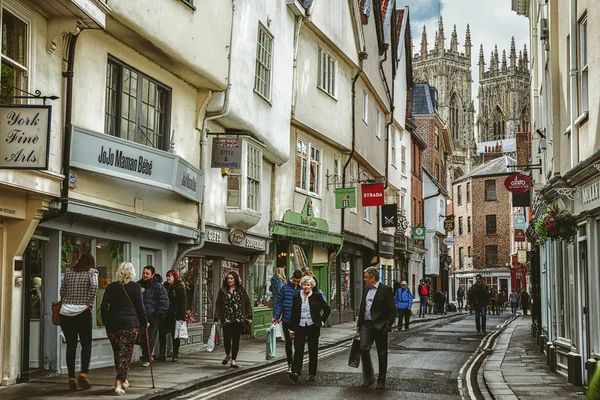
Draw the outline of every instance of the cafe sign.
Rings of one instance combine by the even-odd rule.
[[[504,184],[507,190],[512,193],[524,193],[528,191],[532,185],[531,178],[527,175],[519,173],[515,173],[505,178]]]
[[[51,105],[0,105],[0,169],[18,169],[47,170],[49,152],[51,117]]]

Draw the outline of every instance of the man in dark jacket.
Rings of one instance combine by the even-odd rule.
[[[472,304],[475,312],[476,328],[478,334],[486,334],[486,317],[487,307],[490,303],[490,296],[488,288],[483,280],[481,274],[476,274],[476,283],[471,288],[471,292]]]
[[[301,288],[299,285],[303,273],[299,270],[295,270],[291,278],[287,284],[283,285],[278,295],[277,302],[274,306],[273,317],[273,323],[278,323],[281,319],[283,323],[282,326],[284,331],[286,355],[288,366],[288,373],[291,373],[293,362],[293,351],[292,353],[293,343],[290,337],[291,319],[293,299],[294,295],[300,292]]]
[[[147,319],[150,325],[147,329],[150,348],[150,355],[148,352],[148,345],[145,332],[140,329],[141,340],[142,358],[143,366],[149,366],[150,358],[155,345],[158,332],[163,317],[169,306],[168,294],[162,283],[162,277],[155,273],[155,268],[152,266],[146,266],[143,270],[142,279],[137,283],[142,287],[144,305]]]

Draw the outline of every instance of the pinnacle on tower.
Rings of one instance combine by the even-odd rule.
[[[507,69],[507,65],[506,52],[507,51],[503,50],[502,55],[502,71],[506,71]]]
[[[480,79],[482,78],[485,71],[484,51],[483,44],[480,45],[479,58],[479,63],[478,61],[479,69],[479,73]]]
[[[428,43],[427,42],[427,37],[426,28],[424,24],[423,29],[423,31],[421,39],[421,46],[420,51],[421,59],[424,60],[427,58],[427,52],[428,54],[427,47]]]
[[[519,70],[523,69],[523,58],[522,51],[519,51],[518,62],[518,68]]]
[[[465,51],[465,54],[470,60],[471,56],[471,46],[472,48],[471,39],[470,26],[471,25],[467,24],[466,29],[466,34],[464,47]]]
[[[438,49],[442,50],[443,51],[444,50],[445,42],[445,36],[444,32],[443,19],[441,15],[440,16],[439,21],[438,34],[438,38],[439,42]]]
[[[493,66],[496,71],[499,69],[499,61],[498,48],[496,44],[495,47],[493,55],[494,53],[494,64]]]
[[[511,69],[515,67],[516,65],[516,52],[514,35],[511,40],[510,57],[510,65]]]
[[[523,69],[526,70],[528,69],[528,56],[527,47],[525,43],[523,51]]]
[[[436,55],[439,49],[439,38],[438,31],[435,32],[434,47],[434,53],[435,51]],[[442,49],[443,51],[443,46]]]
[[[457,34],[456,25],[453,26],[453,31],[451,35],[450,48],[453,53],[456,53],[458,50],[458,45]]]

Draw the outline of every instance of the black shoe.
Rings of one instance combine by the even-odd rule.
[[[292,372],[288,375],[289,379],[296,383],[298,382],[298,374]]]
[[[172,358],[172,362],[177,362],[178,360],[178,356],[176,355],[175,354]]]
[[[309,376],[308,380],[311,381],[315,381],[315,379],[316,379],[314,375],[309,375]]]
[[[227,355],[222,362],[222,365],[228,365],[226,364],[230,361],[231,357],[228,355]]]
[[[235,363],[234,362],[236,361],[232,360],[231,367],[232,368],[237,369],[240,367]]]
[[[384,390],[385,388],[385,383],[383,382],[378,382],[376,386],[376,390]]]
[[[375,380],[373,377],[373,379],[365,381],[360,385],[360,388],[370,388],[375,384]]]
[[[480,334],[481,336],[481,332],[479,329],[477,332],[478,337]]]
[[[409,330],[409,327],[407,326],[403,329],[408,330]]]
[[[488,334],[487,333],[487,332],[484,328],[482,331],[483,336],[484,335]]]

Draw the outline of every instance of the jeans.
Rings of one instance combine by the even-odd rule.
[[[147,329],[148,338],[149,342],[149,347],[146,339],[146,333],[143,328],[140,331],[140,344],[142,352],[142,358],[144,362],[149,362],[152,355],[162,320],[162,315],[157,316],[153,315],[149,321],[150,325]],[[149,348],[150,354],[148,352],[148,348]]]
[[[458,298],[457,303],[458,301],[458,311],[461,312],[464,307],[464,302],[462,298]]]
[[[299,375],[302,369],[305,343],[308,342],[309,362],[309,375],[316,376],[318,357],[318,341],[320,334],[320,327],[316,324],[304,327],[298,327],[295,333],[294,343],[295,347],[294,354],[293,372]]]
[[[173,357],[178,357],[178,354],[180,346],[180,338],[174,338],[175,330],[176,320],[172,318],[165,318],[162,322],[159,329],[159,334],[160,356],[161,358],[166,356],[166,344],[167,342],[166,335],[170,333],[173,340]]]
[[[232,360],[236,360],[239,349],[240,338],[243,327],[243,322],[234,322],[234,323],[223,324],[224,347],[227,356],[231,354]]]
[[[291,366],[293,363],[293,341],[290,337],[290,333],[291,323],[287,323],[283,322],[282,325],[283,330],[284,334],[285,344],[286,357],[288,366]]]
[[[363,379],[365,381],[370,381],[374,379],[374,372],[372,362],[370,355],[370,350],[374,341],[377,347],[377,351],[379,368],[378,383],[385,384],[386,375],[387,373],[388,339],[388,331],[385,327],[381,330],[374,328],[372,321],[365,320],[359,331],[360,335],[361,363],[362,363]]]
[[[517,304],[519,304],[515,302],[511,302],[511,308],[513,316],[515,313],[516,315],[517,309]]]
[[[420,296],[420,301],[419,316],[425,316],[427,312],[427,303],[428,297],[426,296]]]
[[[486,319],[487,307],[485,306],[476,306],[474,307],[475,311],[475,314],[476,328],[478,332],[481,331],[486,331]]]
[[[92,317],[90,309],[87,309],[80,314],[73,316],[67,316],[60,314],[60,324],[66,340],[66,359],[69,378],[75,378],[75,365],[78,337],[82,347],[81,354],[81,373],[88,373],[92,349]]]
[[[408,329],[409,327],[411,311],[410,307],[405,309],[397,309],[398,313],[398,330],[401,330],[402,326],[402,322],[404,318],[404,325],[405,329]]]

